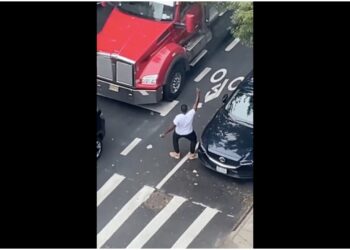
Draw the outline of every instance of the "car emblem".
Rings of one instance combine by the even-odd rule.
[[[225,158],[223,157],[219,157],[219,161],[223,163],[225,162]]]

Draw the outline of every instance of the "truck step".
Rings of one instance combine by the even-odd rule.
[[[185,47],[187,51],[192,51],[198,44],[199,46],[199,43],[204,41],[205,37],[205,35],[201,34],[199,35],[188,43]]]
[[[207,53],[208,51],[205,49],[201,51],[199,55],[198,55],[191,61],[190,66],[192,67],[196,65]]]

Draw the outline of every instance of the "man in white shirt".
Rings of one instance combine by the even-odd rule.
[[[173,142],[174,152],[170,152],[170,156],[176,159],[180,159],[179,143],[179,139],[183,137],[191,141],[189,159],[195,159],[199,156],[195,152],[195,148],[197,141],[197,137],[195,132],[193,129],[193,124],[194,116],[197,110],[200,97],[200,91],[197,87],[196,92],[197,94],[195,102],[192,109],[189,112],[186,104],[181,105],[181,109],[182,113],[177,115],[173,121],[173,125],[164,133],[159,136],[164,138],[164,136],[170,132],[175,129],[173,136]]]

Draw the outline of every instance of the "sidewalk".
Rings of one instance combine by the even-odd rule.
[[[228,237],[225,241],[222,247],[223,248],[253,248],[253,208],[252,208],[240,224]]]

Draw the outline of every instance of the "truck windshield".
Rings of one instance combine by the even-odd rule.
[[[116,7],[120,10],[129,14],[139,16],[145,18],[156,20],[166,21],[170,21],[173,20],[174,12],[174,7],[172,6],[167,5],[155,2],[117,2]]]

